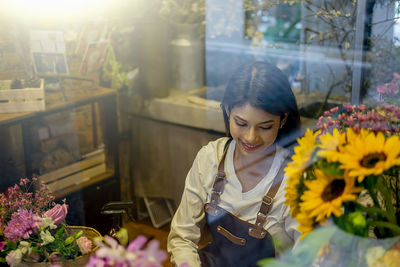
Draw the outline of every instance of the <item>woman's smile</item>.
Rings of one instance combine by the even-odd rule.
[[[254,151],[261,147],[263,145],[261,144],[250,144],[243,141],[239,139],[239,141],[240,145],[245,149],[243,150],[250,151]]]

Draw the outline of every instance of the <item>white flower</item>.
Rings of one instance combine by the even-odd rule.
[[[7,254],[6,259],[7,263],[12,267],[16,265],[22,261],[22,254],[21,250],[17,249],[12,251],[11,251]]]
[[[32,247],[31,247],[29,242],[25,241],[21,241],[18,248],[21,252],[23,254],[31,254],[32,250]]]
[[[45,228],[50,227],[50,229],[56,229],[57,227],[54,223],[53,219],[48,217],[44,217],[43,219],[42,217],[42,225],[43,229],[47,229]]]
[[[46,231],[42,231],[40,232],[40,236],[43,242],[42,241],[41,245],[45,245],[53,242],[55,239],[47,229]]]

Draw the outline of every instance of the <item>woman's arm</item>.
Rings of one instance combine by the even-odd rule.
[[[205,173],[201,170],[211,168],[213,166],[203,166],[207,163],[203,160],[206,148],[202,148],[197,155],[192,167],[187,176],[185,184],[185,188],[182,197],[181,202],[173,218],[171,225],[171,229],[168,238],[168,252],[171,253],[171,262],[178,266],[185,262],[189,264],[190,267],[195,266],[202,266],[198,255],[198,243],[201,235],[200,230],[204,223],[204,214],[203,207],[207,197],[207,193],[205,189],[204,179]]]

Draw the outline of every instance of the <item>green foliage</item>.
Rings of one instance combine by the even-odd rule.
[[[338,217],[333,216],[333,219],[336,225],[340,228],[351,234],[358,235],[356,236],[368,237],[368,233],[369,229],[366,219],[360,211],[356,211],[348,214],[345,214],[338,218]]]
[[[80,252],[79,248],[74,241],[82,235],[82,231],[77,232],[72,235],[68,237],[63,224],[56,232],[54,235],[55,240],[48,244],[39,248],[40,255],[45,256],[46,252],[50,254],[53,252],[59,253],[63,258],[68,259],[72,259],[78,256]]]
[[[337,162],[328,162],[324,159],[323,159],[317,162],[317,164],[318,168],[322,169],[325,173],[331,176],[338,176],[342,177],[343,175],[343,170],[339,168],[340,164]]]

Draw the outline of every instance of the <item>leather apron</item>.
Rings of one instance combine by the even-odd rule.
[[[230,267],[249,267],[257,266],[257,261],[270,257],[275,257],[275,249],[271,235],[263,228],[267,215],[271,208],[273,203],[273,198],[278,190],[283,178],[282,165],[280,170],[275,178],[271,187],[267,194],[263,197],[262,202],[255,224],[252,224],[242,220],[229,212],[218,206],[219,197],[222,193],[226,177],[224,170],[224,164],[227,150],[230,140],[225,146],[223,155],[218,167],[218,171],[214,183],[211,196],[210,203],[205,204],[205,214],[207,225],[212,235],[213,241],[198,252],[203,267],[217,267],[221,266]]]

